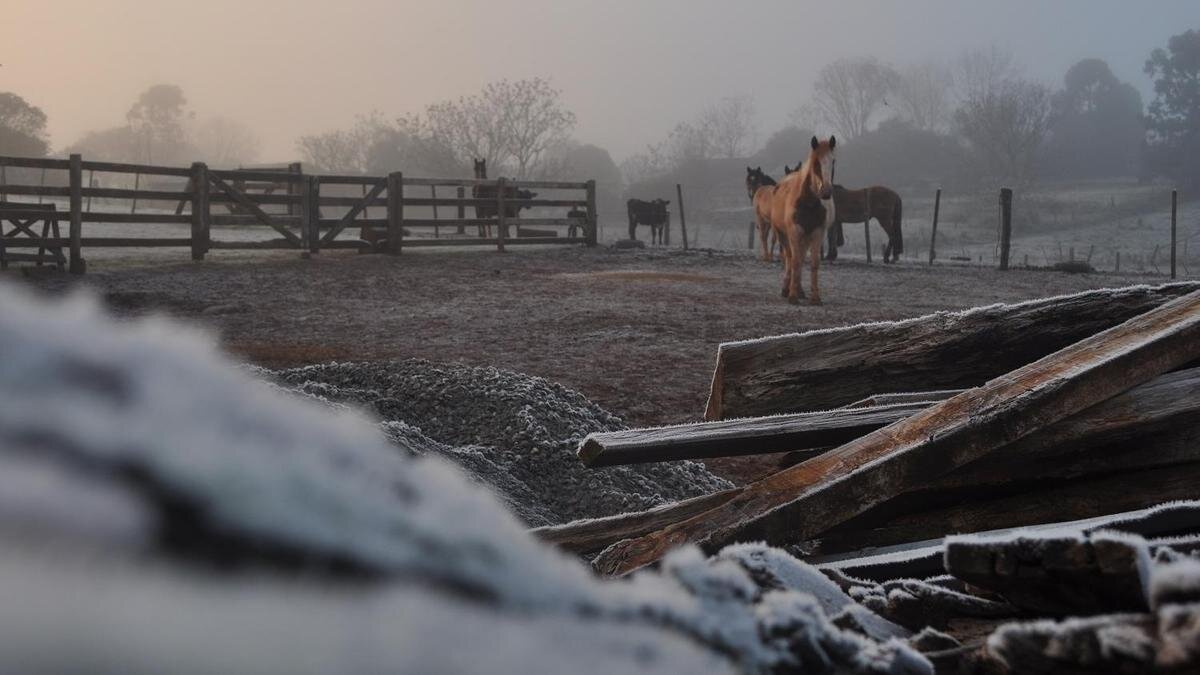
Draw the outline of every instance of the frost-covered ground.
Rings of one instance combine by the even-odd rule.
[[[0,482],[0,672],[358,672],[778,672],[931,673],[930,663],[894,636],[904,632],[875,616],[859,632],[833,624],[849,602],[810,569],[785,554],[754,546],[731,549],[710,561],[688,548],[668,557],[661,569],[618,582],[597,580],[583,564],[536,542],[496,498],[443,460],[406,453],[360,416],[278,391],[221,358],[211,339],[162,320],[119,322],[105,317],[88,301],[44,304],[0,286]]]

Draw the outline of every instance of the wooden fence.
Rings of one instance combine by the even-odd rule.
[[[577,182],[410,178],[398,172],[383,176],[306,175],[297,170],[211,169],[199,162],[187,168],[87,161],[74,154],[68,159],[0,157],[0,252],[10,248],[68,249],[68,269],[75,274],[84,272],[84,247],[189,247],[193,260],[200,260],[213,249],[296,249],[310,255],[325,249],[349,248],[398,254],[407,247],[489,245],[503,251],[506,246],[540,244],[597,244],[596,181]],[[67,209],[52,212],[52,218],[69,218],[68,236],[40,236],[27,226],[4,234],[4,221],[28,223],[31,203],[12,203],[13,197],[67,199]],[[83,224],[188,225],[187,236],[179,236],[177,226],[171,236],[85,236]],[[278,236],[262,241],[223,241],[212,237],[212,226],[257,226]],[[567,217],[537,218],[505,217],[516,208],[567,208]],[[101,187],[93,179],[96,173],[134,175],[134,187]],[[130,201],[129,212],[92,210],[92,198]],[[572,193],[560,198],[517,199],[517,190],[549,190]],[[478,206],[498,214],[489,218],[467,217]],[[46,171],[67,172],[66,180],[46,181]],[[144,211],[147,201],[173,206],[154,212]],[[475,186],[486,187],[487,198],[473,198]],[[39,185],[27,177],[40,171]],[[450,228],[454,235],[443,238],[442,228]],[[454,217],[439,218],[439,207]],[[358,237],[342,236],[356,228]],[[446,188],[454,189],[454,196],[444,196]],[[432,211],[431,218],[417,211]],[[228,213],[213,212],[220,206]],[[139,199],[144,212],[137,212]]]

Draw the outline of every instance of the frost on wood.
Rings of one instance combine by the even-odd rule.
[[[835,627],[814,595],[796,590],[763,590],[742,565],[728,559],[707,560],[694,548],[678,551],[657,570],[620,582],[599,581],[579,562],[538,543],[493,495],[431,451],[414,458],[356,414],[280,393],[219,358],[210,338],[159,320],[119,323],[101,316],[92,303],[77,299],[48,307],[0,286],[0,401],[0,598],[24,611],[0,613],[0,672],[730,672],[781,672],[932,673],[929,662],[900,641],[878,641]],[[424,443],[415,428],[393,427],[393,437]]]
[[[1152,564],[1147,543],[1139,536],[1112,532],[1101,532],[1086,536],[1076,531],[1044,532],[1018,531],[1009,535],[972,535],[948,537],[945,544],[945,567],[950,574],[972,585],[998,593],[1020,608],[1053,616],[1084,615],[1115,611],[1143,611],[1148,610],[1146,577]]]

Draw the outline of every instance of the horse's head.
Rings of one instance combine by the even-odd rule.
[[[765,173],[760,166],[756,168],[747,167],[746,186],[749,198],[753,201],[756,193],[761,187],[768,186],[773,186],[777,184],[775,180]]]
[[[487,179],[486,159],[474,159],[474,177],[477,179]]]
[[[811,152],[806,163],[808,167],[810,184],[813,191],[823,200],[831,199],[836,166],[835,150],[837,141],[833,135],[826,141],[820,141],[814,135],[811,140]]]

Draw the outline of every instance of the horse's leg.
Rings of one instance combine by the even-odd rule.
[[[829,261],[833,261],[837,259],[838,255],[838,248],[840,244],[839,239],[839,235],[841,231],[841,223],[836,220],[828,230],[826,238],[826,250],[825,259]]]
[[[789,238],[792,242],[789,264],[789,277],[788,302],[797,305],[804,294],[801,276],[805,252],[810,246],[811,237],[797,226]]]
[[[811,271],[810,290],[811,294],[809,304],[814,305],[821,305],[822,301],[820,297],[819,284],[818,280],[820,259],[819,253],[820,243],[822,239],[819,233],[815,233],[810,237],[809,248]]]

